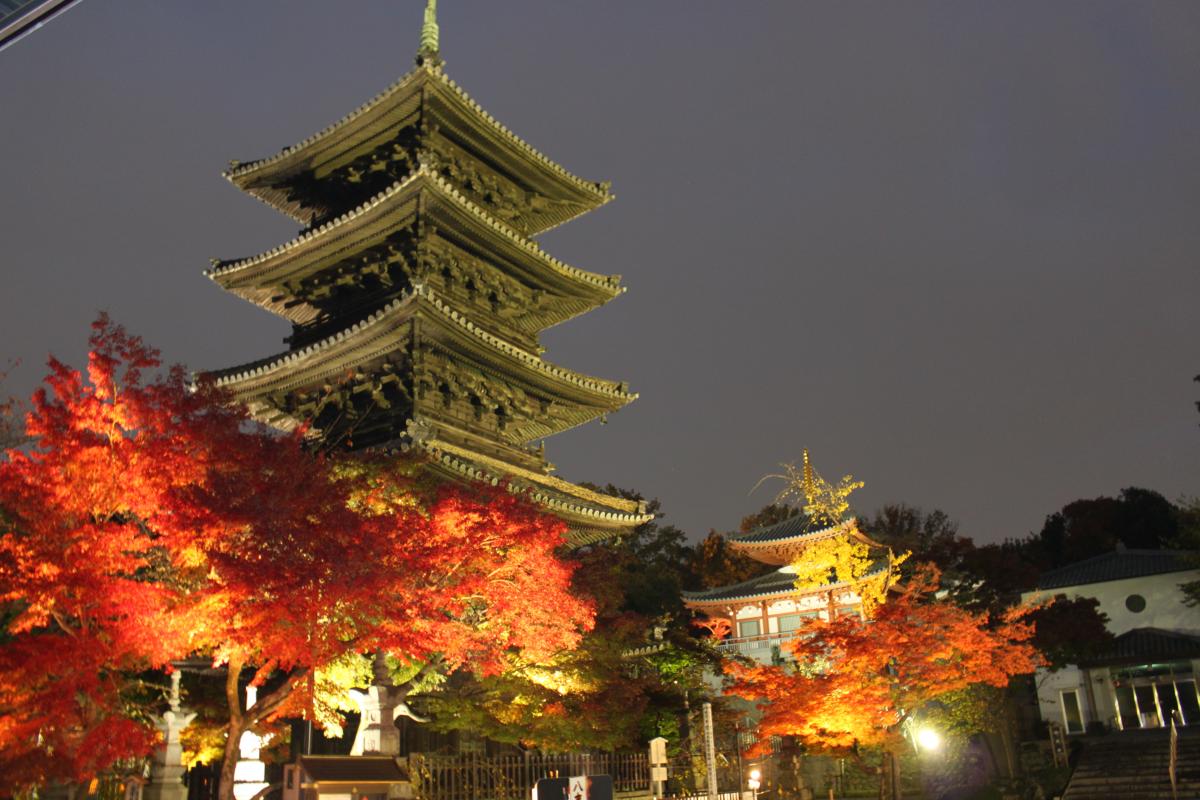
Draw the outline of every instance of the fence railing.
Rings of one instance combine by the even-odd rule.
[[[487,756],[465,755],[416,755],[409,757],[416,797],[420,800],[528,800],[532,788],[541,778],[566,777],[577,775],[611,775],[616,793],[645,790],[649,787],[648,755],[644,754],[588,754]]]
[[[717,646],[719,650],[749,656],[762,661],[770,660],[774,648],[778,648],[783,642],[789,641],[795,637],[795,632],[784,632],[742,637],[734,637],[723,640]]]

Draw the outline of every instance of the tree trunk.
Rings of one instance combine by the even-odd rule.
[[[879,800],[902,800],[902,793],[900,785],[900,778],[898,761],[893,751],[889,749],[883,749],[879,771],[880,776],[879,795]]]
[[[245,729],[245,723],[241,708],[241,700],[239,686],[241,672],[244,665],[241,660],[231,659],[227,667],[225,694],[229,715],[229,722],[226,733],[226,740],[217,796],[217,800],[233,800],[234,777],[240,754],[240,738]]]
[[[297,681],[307,673],[306,668],[297,668],[287,675],[282,684],[264,697],[260,697],[253,707],[242,713],[239,686],[239,679],[244,663],[231,660],[226,677],[226,698],[230,716],[217,796],[217,800],[233,800],[234,776],[240,756],[240,739],[243,733],[250,730],[259,722],[269,717],[290,695]]]
[[[1004,750],[1009,780],[1015,780],[1016,776],[1016,762],[1015,751],[1012,734],[1012,727],[1009,720],[1006,716],[1001,726],[1000,736]]]

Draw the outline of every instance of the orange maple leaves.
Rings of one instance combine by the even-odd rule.
[[[82,780],[124,756],[146,754],[154,743],[153,729],[129,713],[145,701],[130,676],[199,653],[226,664],[256,666],[258,682],[281,670],[288,679],[256,708],[259,715],[301,714],[312,701],[310,675],[349,653],[383,652],[494,673],[514,651],[534,660],[575,644],[592,623],[592,607],[569,591],[574,565],[556,557],[565,527],[503,489],[428,486],[415,479],[410,465],[386,456],[315,454],[301,438],[258,428],[210,386],[189,387],[182,368],[160,371],[157,353],[102,317],[94,326],[87,378],[52,359],[46,388],[36,393],[26,425],[33,447],[0,460],[0,602],[7,611],[7,637],[0,650],[0,792],[47,776]]]
[[[831,622],[813,620],[789,646],[797,660],[794,666],[729,667],[735,680],[729,692],[758,702],[763,714],[759,731],[764,735],[791,735],[818,749],[840,750],[887,743],[898,734],[900,723],[935,697],[976,683],[1005,686],[1012,676],[1032,672],[1043,660],[1031,641],[1034,627],[1012,616],[990,627],[986,615],[974,614],[932,597],[938,582],[938,570],[926,564],[898,594],[879,607],[871,621],[845,616]]]

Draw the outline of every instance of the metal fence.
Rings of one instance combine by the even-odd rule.
[[[527,800],[534,785],[542,778],[565,777],[576,775],[611,775],[616,792],[646,791],[649,787],[648,755],[644,754],[585,754],[540,755],[534,754],[489,757],[472,755],[412,755],[410,761],[416,797],[420,800]]]

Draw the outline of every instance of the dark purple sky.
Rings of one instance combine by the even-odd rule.
[[[1200,132],[1200,2],[787,2],[443,0],[442,49],[450,75],[508,127],[579,176],[612,181],[617,201],[544,237],[547,251],[583,269],[624,274],[628,295],[546,334],[549,360],[630,383],[641,399],[609,420],[554,437],[546,448],[565,478],[622,484],[662,499],[670,520],[695,535],[729,527],[771,498],[755,481],[808,446],[826,478],[852,472],[868,484],[855,498],[861,511],[895,499],[946,510],[980,541],[1024,535],[1065,502],[1140,485],[1177,497],[1200,492],[1200,384]],[[195,369],[232,365],[280,350],[285,323],[220,290],[201,275],[209,257],[250,256],[295,234],[295,224],[232,188],[218,176],[228,160],[267,156],[336,120],[409,69],[418,39],[422,0],[307,2],[300,0],[87,0],[0,55],[0,356],[23,359],[8,390],[28,393],[49,350],[78,363],[90,321],[100,308]]]

